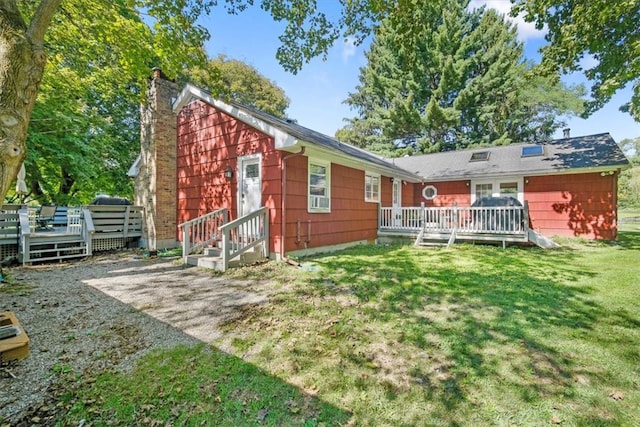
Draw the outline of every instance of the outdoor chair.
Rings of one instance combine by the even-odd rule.
[[[50,227],[50,223],[53,222],[55,216],[56,210],[56,206],[42,206],[39,211],[36,220],[39,229],[47,229]]]

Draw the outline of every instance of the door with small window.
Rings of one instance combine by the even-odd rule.
[[[260,208],[262,200],[261,187],[261,169],[260,165],[261,161],[259,154],[252,156],[247,156],[238,158],[238,164],[239,180],[238,184],[239,192],[239,216],[244,216]]]

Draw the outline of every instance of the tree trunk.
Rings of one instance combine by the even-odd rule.
[[[28,125],[44,70],[46,58],[44,47],[44,34],[52,16],[61,0],[42,0],[28,28],[17,7],[15,0],[0,0],[0,204],[4,199],[13,182],[26,155],[26,138]]]

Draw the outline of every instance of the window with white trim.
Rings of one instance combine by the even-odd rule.
[[[524,183],[522,177],[505,177],[501,178],[488,180],[472,180],[471,185],[471,202],[473,203],[483,197],[503,197],[508,196],[516,198],[521,202],[524,202],[524,196],[523,187]]]
[[[330,190],[331,184],[330,167],[330,163],[321,162],[309,159],[308,164],[308,210],[311,212],[330,212]]]
[[[492,197],[493,195],[493,184],[491,183],[483,183],[481,184],[476,184],[475,189],[475,194],[476,200],[477,200],[484,197]]]
[[[437,189],[435,186],[431,185],[427,185],[427,186],[423,188],[422,193],[424,199],[428,200],[432,200],[436,198],[437,196]]]
[[[365,202],[380,202],[380,175],[374,174],[373,173],[365,172]]]

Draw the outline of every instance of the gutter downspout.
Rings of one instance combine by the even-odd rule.
[[[305,148],[303,145],[298,153],[293,153],[283,157],[281,160],[282,166],[281,197],[281,237],[280,256],[281,260],[290,264],[297,266],[300,264],[290,259],[285,256],[286,228],[286,211],[285,207],[286,195],[286,184],[287,180],[286,167],[286,160],[303,155],[305,152]]]

